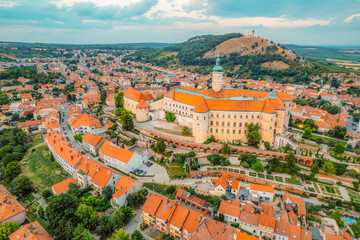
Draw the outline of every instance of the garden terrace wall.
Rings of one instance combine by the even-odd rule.
[[[208,145],[189,142],[185,142],[180,140],[170,138],[159,134],[149,130],[144,129],[137,127],[134,128],[156,139],[163,138],[166,144],[170,145],[174,145],[177,147],[190,150],[202,152],[213,153],[221,153],[221,146]],[[267,158],[278,157],[284,160],[287,154],[283,153],[276,152],[256,149],[254,148],[248,148],[236,146],[231,146],[232,149],[237,151],[238,154],[248,153],[253,154]],[[303,156],[299,155],[295,155],[296,161],[301,164],[308,165],[313,165],[313,158],[311,157]]]

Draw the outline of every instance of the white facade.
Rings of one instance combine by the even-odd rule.
[[[136,153],[134,153],[130,160],[127,163],[119,159],[108,156],[107,155],[100,152],[99,153],[99,157],[104,161],[106,165],[108,165],[125,172],[128,173],[131,171],[135,170],[137,167],[144,163],[146,159],[142,159],[144,158],[140,155]],[[121,158],[121,156],[117,156],[120,158]]]

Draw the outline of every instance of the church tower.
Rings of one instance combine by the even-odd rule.
[[[220,55],[218,54],[217,53],[216,64],[213,69],[212,76],[212,89],[215,91],[219,92],[222,88],[224,83],[223,80],[223,73],[222,68],[220,64]]]

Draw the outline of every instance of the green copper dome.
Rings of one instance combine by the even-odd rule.
[[[218,54],[217,53],[216,64],[213,68],[213,72],[218,73],[222,73],[222,69],[223,70],[220,64],[220,55]]]

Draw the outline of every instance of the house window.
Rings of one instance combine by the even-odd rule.
[[[222,124],[223,127],[225,125],[223,121]]]
[[[212,126],[213,125],[213,121],[210,121],[210,125]]]
[[[217,127],[215,132],[218,133],[218,130]]]
[[[210,133],[214,132],[213,131],[212,127],[211,129],[210,127]]]
[[[241,130],[239,130],[239,134],[241,134]]]
[[[233,134],[235,134],[235,130],[233,130]]]
[[[230,122],[229,123],[228,121],[227,126],[230,127]]]
[[[227,134],[229,134],[229,129],[227,129]]]
[[[236,127],[236,122],[234,122],[233,125],[233,127]]]

